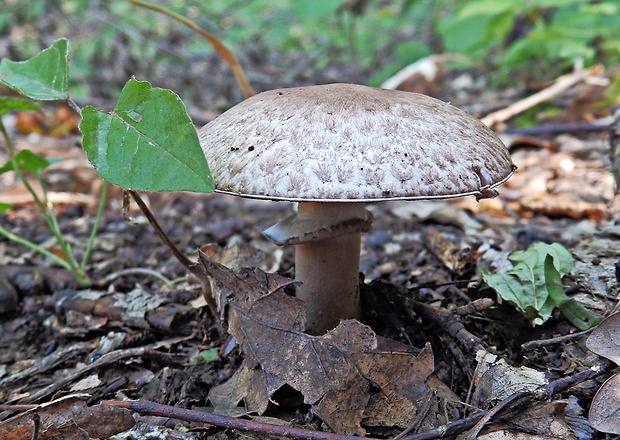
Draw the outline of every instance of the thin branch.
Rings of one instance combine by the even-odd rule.
[[[315,431],[287,426],[265,423],[257,421],[230,417],[209,412],[197,411],[158,404],[153,402],[140,400],[128,401],[104,400],[100,403],[129,409],[143,415],[159,416],[200,423],[242,431],[248,431],[267,435],[271,435],[304,440],[339,440],[370,439],[367,437],[350,436],[320,431]]]
[[[169,288],[174,288],[174,282],[163,275],[159,272],[151,269],[145,268],[126,268],[110,274],[102,279],[99,283],[101,285],[106,285],[119,278],[124,276],[133,275],[144,275],[152,277],[157,279],[161,281]]]
[[[489,411],[480,413],[470,417],[445,424],[430,431],[403,437],[401,440],[433,440],[458,435],[480,423],[487,414],[494,416],[506,417],[508,413],[520,409],[534,401],[547,399],[556,394],[567,390],[572,387],[584,382],[595,378],[605,373],[611,369],[611,365],[599,365],[567,377],[559,379],[528,393],[517,392],[509,396],[503,401],[499,403],[496,407],[501,407],[500,412],[493,409]],[[490,421],[490,418],[485,420],[485,422]]]
[[[411,306],[415,312],[441,326],[444,330],[458,341],[471,353],[475,354],[480,350],[484,350],[484,344],[482,340],[467,330],[458,318],[458,313],[442,308],[433,307],[427,304],[416,301],[411,301]]]
[[[570,74],[562,76],[552,85],[522,100],[512,104],[505,108],[487,115],[480,120],[485,124],[491,127],[498,123],[503,122],[545,101],[550,99],[590,77],[587,71],[576,67],[574,72]]]
[[[551,345],[562,344],[573,340],[578,339],[592,332],[594,328],[592,328],[585,331],[575,333],[547,339],[529,341],[522,344],[521,347],[524,351],[527,351]]]

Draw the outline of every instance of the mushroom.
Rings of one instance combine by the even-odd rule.
[[[370,230],[372,217],[364,204],[387,200],[418,200],[451,198],[472,195],[479,199],[497,196],[495,187],[507,180],[515,170],[506,147],[488,127],[467,113],[439,100],[420,94],[375,88],[352,84],[332,84],[266,91],[241,102],[206,125],[199,132],[200,142],[212,172],[218,192],[251,198],[299,202],[297,212],[263,232],[278,245],[295,245],[295,278],[301,282],[295,295],[306,302],[306,331],[321,334],[337,326],[341,319],[360,319],[362,315],[359,287],[359,265],[361,233]]]

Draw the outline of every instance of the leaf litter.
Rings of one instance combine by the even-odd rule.
[[[229,381],[210,390],[209,397],[216,410],[227,414],[254,413],[263,414],[276,392],[285,385],[302,394],[304,403],[334,431],[354,435],[365,435],[362,421],[371,426],[407,427],[416,419],[421,400],[429,398],[430,390],[425,382],[434,369],[432,352],[429,345],[417,353],[409,346],[377,336],[369,327],[354,320],[341,321],[340,325],[322,336],[314,336],[304,333],[304,304],[283,292],[284,288],[295,283],[278,275],[266,274],[258,269],[244,270],[238,274],[200,254],[201,260],[216,285],[215,295],[228,297],[228,331],[235,338],[245,354],[242,366]],[[227,292],[234,292],[232,299]]]
[[[176,406],[208,407],[207,392],[214,407],[237,414],[253,412],[286,418],[286,405],[302,414],[308,409],[334,430],[348,433],[390,435],[412,426],[421,431],[467,416],[464,402],[484,408],[497,403],[512,386],[497,381],[532,370],[546,371],[546,381],[568,376],[602,362],[579,344],[585,336],[555,313],[546,325],[533,328],[512,309],[496,305],[445,319],[461,321],[493,353],[506,360],[470,387],[479,400],[468,402],[469,372],[476,371],[473,352],[435,320],[395,306],[410,304],[411,298],[440,309],[462,307],[485,293],[475,279],[482,268],[499,265],[501,259],[535,241],[562,242],[575,257],[575,267],[562,282],[571,297],[602,315],[609,314],[617,302],[618,230],[610,220],[618,211],[605,143],[600,136],[555,136],[555,150],[521,140],[510,147],[520,172],[502,190],[502,198],[474,204],[469,201],[443,204],[443,210],[433,208],[426,217],[413,218],[417,210],[398,203],[373,206],[377,227],[363,238],[362,263],[370,280],[370,296],[385,288],[391,302],[368,320],[372,327],[349,321],[320,338],[303,333],[303,315],[296,300],[289,295],[291,280],[258,271],[259,266],[288,275],[292,260],[290,250],[284,249],[277,255],[257,232],[289,208],[213,196],[195,197],[188,195],[150,196],[150,202],[179,242],[200,245],[211,242],[218,248],[247,243],[252,245],[222,260],[235,271],[220,270],[225,279],[212,286],[240,351],[190,367],[183,361],[225,344],[225,335],[203,308],[191,309],[198,292],[189,281],[170,288],[137,274],[115,280],[101,293],[100,311],[106,312],[105,297],[131,293],[139,283],[142,291],[185,307],[194,322],[182,332],[188,335],[161,345],[147,345],[174,335],[174,327],[145,325],[158,308],[146,309],[138,325],[120,318],[122,310],[96,314],[92,304],[77,309],[56,306],[58,292],[72,288],[69,280],[44,261],[0,242],[3,272],[18,294],[18,306],[2,319],[0,378],[11,378],[0,390],[14,404],[24,404],[34,398],[51,399],[51,393],[80,386],[96,401],[101,396],[148,398]],[[126,225],[112,212],[105,220],[104,240],[95,246],[96,274],[102,277],[137,264],[155,268],[171,279],[184,275],[143,224]],[[66,146],[59,150],[73,161],[71,168],[62,168],[62,161],[45,172],[56,194],[66,194],[62,220],[74,227],[76,244],[84,238],[79,221],[88,218],[89,203],[80,203],[70,190],[93,198],[97,188],[80,151]],[[518,438],[514,430],[571,439],[565,424],[575,433],[570,399],[555,399],[527,407],[507,425],[491,423],[479,438]],[[41,231],[26,202],[3,218],[16,228],[40,236]],[[19,139],[46,158],[58,157],[59,142],[45,137]],[[447,410],[430,394],[440,389],[437,382],[449,383],[454,400]],[[579,392],[586,404],[598,387],[584,382]],[[10,196],[19,190],[3,177],[0,194]],[[614,426],[613,406],[598,406],[607,410],[602,417]],[[288,417],[302,426],[312,420],[288,413]],[[602,396],[614,395],[614,378]],[[537,348],[526,351],[520,345],[537,341]],[[451,414],[449,419],[428,420],[441,413]],[[102,347],[108,337],[114,340],[106,352]],[[64,376],[65,380],[50,388],[49,382]],[[59,406],[58,410],[70,416],[71,410]],[[447,240],[459,246],[444,246]]]

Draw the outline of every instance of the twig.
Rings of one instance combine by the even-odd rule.
[[[386,80],[381,84],[381,88],[392,89],[397,89],[401,84],[414,75],[421,75],[429,82],[435,81],[439,69],[439,65],[451,61],[471,62],[471,59],[461,54],[455,53],[444,53],[431,55],[420,59],[413,63],[408,65]]]
[[[612,169],[615,182],[615,189],[614,193],[618,194],[620,186],[620,110],[616,110],[613,116],[613,121],[610,127],[609,137],[610,155],[612,162]]]
[[[441,326],[445,331],[456,339],[471,353],[475,353],[480,350],[484,350],[484,346],[482,340],[467,330],[464,326],[458,319],[456,313],[447,310],[443,308],[433,307],[417,301],[411,301],[412,306],[416,312],[431,320]]]
[[[143,415],[148,415],[173,418],[175,419],[200,423],[242,431],[249,431],[266,435],[272,435],[305,440],[336,440],[369,439],[366,437],[350,436],[325,432],[272,424],[237,418],[206,412],[174,407],[141,400],[129,401],[104,400],[100,403],[129,409]]]
[[[593,328],[588,330],[568,335],[564,335],[557,337],[540,340],[533,340],[522,344],[521,346],[523,350],[530,350],[550,345],[553,345],[563,343],[577,339],[592,332]]]
[[[418,413],[415,419],[408,428],[407,428],[394,438],[393,440],[402,440],[407,434],[413,430],[417,430],[424,419],[427,415],[430,408],[431,398],[432,392],[428,392],[426,398],[420,408],[419,407]]]
[[[33,425],[34,423],[32,434],[30,440],[36,440],[38,439],[41,425],[41,419],[39,414],[38,413],[34,413],[32,417]]]
[[[535,400],[542,400],[547,399],[556,394],[565,391],[574,386],[597,377],[611,369],[611,365],[599,365],[567,377],[556,380],[536,390],[526,393],[518,392],[508,397],[503,401],[498,404],[496,408],[501,406],[501,411],[495,411],[495,409],[453,422],[448,423],[429,431],[404,437],[400,440],[432,440],[457,435],[477,425],[488,414],[493,412],[492,416],[498,415],[504,417],[510,412],[518,409],[530,403]]]
[[[609,130],[610,127],[613,122],[611,117],[606,117],[598,120],[594,123],[575,122],[560,124],[548,124],[534,127],[515,129],[510,129],[503,132],[506,135],[527,135],[531,136],[550,135],[561,133],[586,132],[593,132]]]
[[[495,416],[508,408],[525,406],[524,405],[532,401],[527,392],[521,391],[523,392],[517,392],[509,396],[483,415],[474,427],[473,427],[464,435],[459,438],[462,440],[475,440],[480,432],[493,418]]]
[[[150,344],[146,346],[114,351],[103,355],[92,363],[79,367],[72,372],[65,375],[46,387],[31,393],[22,399],[18,401],[25,404],[34,402],[58,391],[78,378],[82,377],[90,372],[128,358],[144,356],[153,352],[158,348],[185,341],[189,337],[179,337]]]
[[[152,277],[157,279],[161,281],[169,288],[174,288],[174,282],[166,277],[158,271],[152,269],[144,268],[126,268],[110,274],[105,277],[99,281],[98,285],[106,285],[110,283],[118,278],[129,275],[143,275]]]
[[[36,376],[52,368],[62,362],[66,362],[81,354],[93,349],[93,342],[76,342],[56,351],[45,357],[32,361],[30,366],[20,372],[10,375],[7,377],[0,380],[0,386],[6,387],[16,382]]]
[[[22,404],[24,405],[17,404],[13,405],[9,404],[0,404],[0,411],[9,411],[14,412],[27,411],[40,406],[37,404]]]
[[[536,93],[501,110],[492,113],[482,118],[481,121],[488,126],[493,126],[498,123],[503,122],[540,103],[550,99],[586,79],[589,75],[587,71],[577,67],[573,73],[562,76],[552,85]]]

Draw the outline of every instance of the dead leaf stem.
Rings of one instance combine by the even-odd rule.
[[[524,351],[528,351],[543,347],[552,345],[561,344],[578,339],[591,333],[595,329],[591,327],[591,329],[584,331],[552,338],[539,340],[534,340],[523,343],[521,347]]]
[[[156,220],[153,214],[143,201],[139,194],[132,190],[127,190],[132,197],[155,231],[160,238],[181,264],[191,273],[198,276],[199,274],[195,264],[172,242]]]

